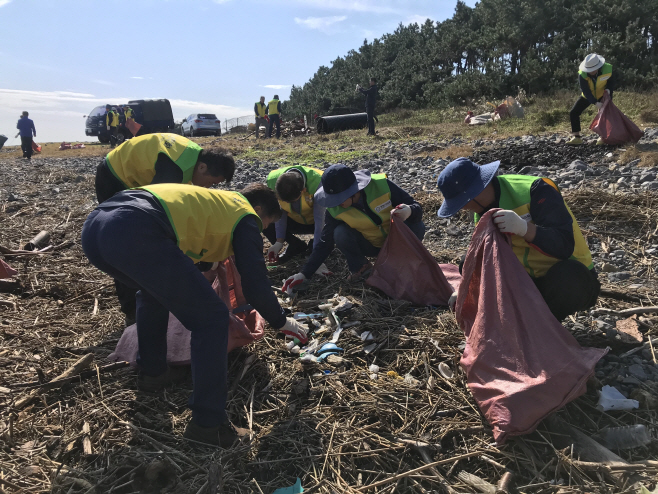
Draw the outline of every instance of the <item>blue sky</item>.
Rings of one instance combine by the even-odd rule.
[[[366,38],[370,41],[394,30],[398,24],[421,23],[427,19],[442,20],[452,16],[456,0],[154,0],[0,0],[0,134],[14,137],[16,121],[21,111],[27,110],[35,122],[38,142],[85,140],[83,116],[100,103],[126,103],[129,99],[164,98],[170,99],[177,121],[194,112],[212,112],[222,119],[250,115],[255,101],[263,94],[268,101],[277,92],[283,101],[288,97],[291,85],[302,85],[322,66],[358,47]]]

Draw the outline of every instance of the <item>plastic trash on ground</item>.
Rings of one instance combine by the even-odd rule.
[[[611,450],[626,449],[630,449],[645,446],[651,442],[651,438],[645,425],[639,424],[637,425],[609,428],[604,429],[592,437],[597,441]]]
[[[300,494],[304,492],[301,481],[298,477],[295,484],[291,486],[277,489],[271,494]]]
[[[644,132],[616,107],[606,92],[603,98],[603,106],[599,111],[590,125],[590,129],[601,137],[605,144],[612,145],[618,145],[631,142],[636,143],[642,138]]]
[[[628,399],[618,390],[614,387],[605,384],[599,393],[599,400],[597,404],[597,408],[602,411],[619,410],[630,410],[639,408],[639,402],[632,399]]]

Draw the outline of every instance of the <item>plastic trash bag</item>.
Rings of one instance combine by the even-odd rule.
[[[41,153],[42,149],[42,147],[36,143],[37,142],[32,141],[32,147],[33,151],[37,153]]]
[[[140,130],[142,126],[142,125],[138,123],[133,119],[127,119],[125,123],[125,127],[134,135],[132,136],[136,136]]]
[[[587,379],[593,374],[596,362],[607,352],[603,349],[583,348],[552,314],[532,280],[514,253],[507,237],[498,230],[491,219],[497,208],[486,213],[477,224],[465,260],[455,308],[457,320],[466,337],[466,346],[460,363],[465,371],[468,385],[474,398],[493,429],[494,440],[501,445],[508,437],[532,432],[544,418],[585,392]]]
[[[397,300],[405,300],[418,305],[438,305],[447,306],[453,288],[447,280],[438,264],[422,243],[403,221],[392,218],[390,232],[378,256],[371,275],[365,283],[381,290],[390,297]]]
[[[590,130],[598,134],[607,145],[618,145],[630,142],[637,143],[645,133],[616,107],[606,91],[603,98],[603,106],[598,112],[590,126]]]

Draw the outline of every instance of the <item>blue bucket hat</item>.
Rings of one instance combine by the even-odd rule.
[[[350,168],[343,164],[335,164],[326,169],[322,176],[321,185],[314,194],[314,199],[320,206],[329,208],[338,206],[359,191],[364,189],[371,182],[371,175],[369,171],[363,170],[359,171],[355,174]]]
[[[449,217],[454,215],[482,192],[491,181],[500,165],[500,160],[485,165],[479,166],[467,158],[461,157],[450,163],[441,173],[437,181],[437,185],[444,197],[444,201],[437,213],[439,217]]]

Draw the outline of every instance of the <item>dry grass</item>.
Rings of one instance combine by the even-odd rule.
[[[620,163],[627,164],[635,160],[640,159],[638,166],[647,167],[649,168],[658,166],[658,144],[649,144],[629,145],[620,155]]]

